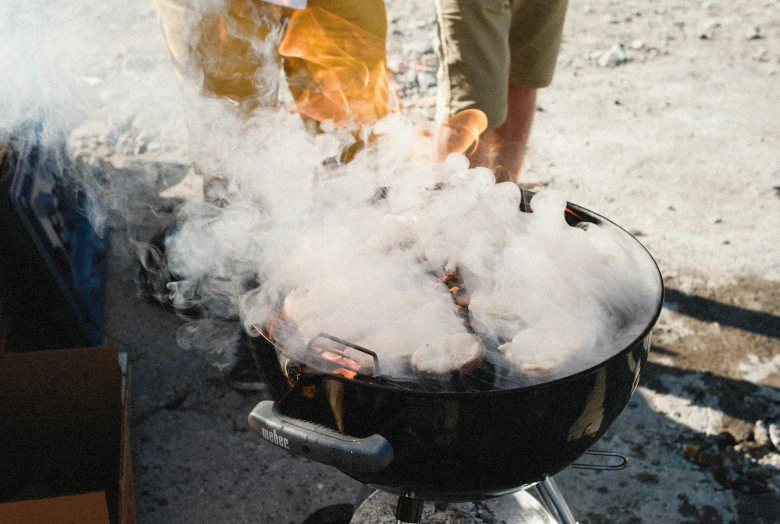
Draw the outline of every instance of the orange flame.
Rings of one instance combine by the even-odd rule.
[[[317,121],[332,120],[338,128],[353,122],[363,125],[371,125],[390,112],[387,68],[385,64],[385,43],[383,39],[321,8],[311,7],[293,12],[287,29],[279,47],[279,53],[286,58],[285,63],[289,86],[295,100],[299,112]]]
[[[346,369],[342,368],[338,368],[333,371],[334,374],[342,376],[349,379],[354,379],[357,375],[357,373],[353,371]]]
[[[479,136],[487,129],[488,123],[487,116],[481,110],[475,109],[467,109],[457,113],[451,117],[446,123],[442,124],[438,132],[443,135],[443,140],[437,140],[444,150],[436,152],[442,161],[447,153],[455,152],[456,153],[468,154],[474,152],[479,146]]]
[[[350,369],[354,371],[359,371],[360,367],[359,363],[344,356],[343,352],[336,350],[328,350],[315,346],[311,346],[311,350],[321,356],[326,360]]]
[[[224,15],[220,17],[218,22],[219,40],[227,44],[230,40],[230,36],[225,23],[224,19]]]

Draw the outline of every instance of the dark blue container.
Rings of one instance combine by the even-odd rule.
[[[108,238],[97,234],[86,214],[86,195],[79,181],[77,167],[66,151],[64,137],[43,141],[41,125],[19,127],[0,151],[0,311],[0,320],[5,324],[5,349],[9,351],[45,350],[99,345],[103,339],[104,309],[108,251]]]

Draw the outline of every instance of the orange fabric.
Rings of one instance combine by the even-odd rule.
[[[234,0],[226,3],[224,9],[205,12],[198,26],[198,36],[192,48],[194,58],[203,73],[203,90],[218,97],[225,97],[241,102],[254,98],[259,93],[254,77],[261,68],[270,66],[282,69],[279,57],[268,53],[265,57],[253,47],[253,42],[263,42],[281,22],[281,8],[269,5],[258,6],[254,2],[246,0]]]
[[[284,57],[288,83],[300,113],[318,121],[333,120],[337,125],[352,121],[364,124],[372,124],[389,112],[388,97],[388,79],[385,63],[385,35],[373,33],[320,7],[310,7],[293,13],[279,47],[279,53]]]

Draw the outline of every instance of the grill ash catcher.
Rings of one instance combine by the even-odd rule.
[[[291,453],[332,466],[365,485],[398,497],[396,516],[398,522],[420,523],[424,501],[454,503],[485,501],[509,495],[539,499],[539,522],[575,523],[575,519],[552,477],[567,467],[618,471],[628,465],[628,459],[622,453],[590,450],[626,406],[636,388],[650,348],[650,333],[661,311],[663,292],[661,276],[651,257],[632,236],[608,220],[579,206],[568,204],[566,216],[571,226],[581,222],[593,222],[635,244],[654,270],[658,283],[651,314],[636,336],[603,361],[575,374],[536,384],[513,383],[509,377],[499,388],[488,387],[501,373],[488,362],[462,377],[454,377],[449,386],[393,379],[380,375],[381,357],[369,350],[324,333],[309,342],[305,351],[290,355],[269,333],[255,327],[260,335],[252,338],[253,352],[274,400],[260,402],[249,415],[249,424],[261,437]],[[373,362],[373,373],[363,373],[359,364],[333,348],[334,344],[362,353]],[[347,522],[350,516],[327,523]]]

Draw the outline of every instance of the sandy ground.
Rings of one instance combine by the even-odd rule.
[[[655,330],[653,352],[639,388],[627,409],[598,445],[630,454],[629,470],[601,473],[565,470],[556,479],[580,523],[712,522],[780,522],[780,455],[761,429],[780,423],[780,132],[780,0],[720,2],[597,0],[571,3],[555,82],[541,93],[524,177],[564,191],[570,200],[612,219],[636,236],[656,258],[668,288],[665,309]],[[246,414],[263,395],[243,395],[232,391],[201,355],[177,348],[174,335],[181,321],[142,300],[132,283],[133,265],[124,255],[126,233],[145,239],[168,220],[179,200],[159,197],[159,192],[182,181],[190,165],[182,89],[171,70],[151,5],[145,0],[108,1],[83,0],[68,3],[32,2],[31,17],[15,19],[4,5],[1,19],[57,36],[44,47],[17,46],[53,60],[88,100],[71,136],[73,153],[102,168],[119,192],[128,193],[122,208],[133,213],[116,222],[107,305],[106,342],[129,352],[132,360],[131,430],[139,523],[273,522],[300,523],[313,511],[329,504],[354,501],[362,486],[333,469],[298,459],[262,442],[247,426]],[[389,0],[391,67],[398,75],[404,109],[424,120],[431,115],[434,23],[432,3],[427,0]],[[49,85],[41,96],[69,96]],[[143,191],[133,182],[143,178]]]

